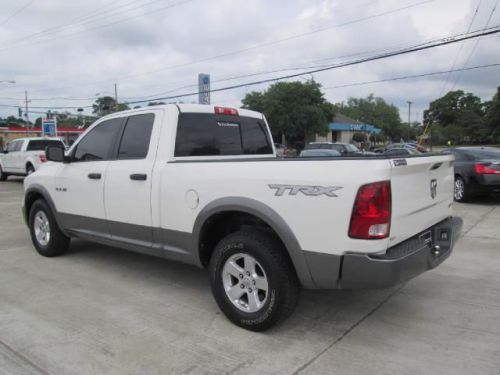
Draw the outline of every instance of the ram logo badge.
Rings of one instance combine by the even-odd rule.
[[[269,188],[276,189],[275,196],[283,196],[287,191],[289,196],[290,195],[294,196],[301,193],[307,196],[316,196],[325,195],[329,197],[337,197],[335,192],[343,187],[333,186],[315,186],[293,185],[269,184]]]

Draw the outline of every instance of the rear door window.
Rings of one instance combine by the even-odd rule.
[[[249,154],[272,154],[272,149],[264,121],[253,117],[217,115],[206,113],[181,113],[179,116],[175,150],[175,157],[190,156],[240,155]]]
[[[128,118],[121,141],[118,153],[118,159],[142,159],[147,156],[154,120],[154,114],[140,114]]]

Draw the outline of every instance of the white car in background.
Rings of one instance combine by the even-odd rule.
[[[24,176],[31,174],[38,169],[40,165],[46,161],[45,152],[46,147],[51,146],[58,146],[64,149],[66,148],[63,142],[60,138],[51,138],[45,137],[43,138],[21,138],[9,142],[0,157],[0,181],[5,181],[9,175]]]

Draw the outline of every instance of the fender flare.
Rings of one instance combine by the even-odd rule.
[[[208,219],[215,214],[230,211],[238,211],[253,215],[257,217],[270,226],[284,244],[293,264],[299,279],[302,285],[307,288],[315,288],[315,286],[302,250],[296,237],[291,229],[282,217],[270,207],[263,203],[253,199],[242,197],[225,197],[213,201],[208,204],[201,210],[196,219],[194,224],[193,231],[195,246],[194,246],[198,259],[200,258],[200,249],[199,242],[202,228]]]
[[[48,190],[43,186],[39,184],[32,184],[26,189],[25,194],[23,200],[23,207],[25,222],[28,223],[29,217],[29,213],[27,205],[27,199],[31,193],[35,193],[41,195],[48,205],[51,210],[54,217],[59,228],[65,235],[69,237],[63,226],[61,224],[61,219],[53,200]]]

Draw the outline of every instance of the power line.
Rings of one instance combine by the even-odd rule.
[[[152,0],[141,4],[140,1],[131,1],[121,5],[109,11],[105,10],[116,3],[109,4],[102,9],[90,13],[81,17],[77,17],[67,24],[48,28],[32,34],[26,35],[17,39],[12,39],[2,44],[2,46],[6,46],[16,44],[25,40],[29,40],[29,44],[33,44],[33,39],[37,39],[59,33],[63,30],[94,23],[104,19],[108,19],[124,13],[126,13],[163,0]],[[131,5],[137,5],[134,7],[121,10],[119,9],[128,7]],[[20,44],[23,46],[27,44]],[[53,40],[58,38],[52,38]]]
[[[433,76],[456,72],[460,72],[479,69],[494,67],[500,66],[500,63],[492,63],[494,64],[489,64],[470,67],[453,69],[454,70],[449,70],[433,72],[402,76],[370,81],[365,81],[333,86],[324,87],[321,89],[326,90],[351,87],[367,85],[385,82],[395,81],[402,80],[418,78],[429,76]]]
[[[474,21],[477,15],[481,5],[482,0],[479,0],[474,13],[469,23],[466,33],[469,33],[472,27]],[[450,68],[450,71],[454,69],[457,62],[459,56],[463,48],[464,44],[465,43],[461,43],[459,49],[456,54],[452,64]],[[449,78],[451,73],[448,73],[447,75],[440,94],[439,96],[440,98],[443,94],[448,83]]]
[[[131,20],[136,18],[145,16],[154,13],[175,7],[194,1],[195,0],[183,0],[175,3],[146,12],[142,14],[129,17],[105,24],[100,25],[87,29],[69,34],[56,36],[57,37],[47,39],[40,41],[34,43],[30,41],[28,43],[7,46],[0,48],[0,52],[1,51],[21,46],[24,47],[32,45],[42,44],[57,39],[63,39],[91,31],[108,27],[112,26],[116,24]]]
[[[487,28],[491,20],[499,2],[499,0],[497,0],[494,5],[487,20],[483,29],[483,32]],[[477,47],[479,40],[476,40],[468,56],[463,65],[464,68],[468,64]],[[451,89],[452,92],[456,86],[461,78],[459,73],[457,76]]]
[[[425,0],[416,3],[371,15],[352,20],[338,24],[328,26],[302,33],[292,35],[282,38],[231,51],[220,54],[207,57],[185,63],[177,64],[168,66],[158,69],[133,74],[129,74],[104,80],[89,82],[75,86],[71,86],[56,88],[59,89],[66,89],[113,81],[115,82],[125,78],[132,78],[139,77],[173,69],[195,65],[200,63],[228,57],[251,51],[257,49],[271,46],[322,32],[333,29],[352,25],[399,12],[435,1],[436,0]],[[34,92],[38,90],[30,90]]]
[[[17,10],[12,14],[5,19],[0,23],[0,27],[4,26],[6,24],[13,18],[24,10],[31,5],[34,1],[35,0],[33,0],[31,1]]]
[[[294,78],[304,74],[311,74],[330,70],[348,66],[356,65],[370,61],[374,61],[405,54],[424,50],[438,47],[488,35],[496,34],[500,32],[500,27],[497,26],[481,32],[473,32],[472,35],[466,35],[458,37],[441,39],[423,46],[412,47],[402,50],[360,59],[352,61],[315,69],[303,72],[285,75],[283,76],[245,83],[209,90],[212,92],[216,92],[230,90],[243,87],[272,82],[280,81],[285,79]],[[125,104],[134,104],[149,101],[167,100],[196,95],[198,95],[198,92],[191,92],[172,96],[153,98],[146,100],[130,101]]]
[[[431,43],[410,47],[400,50],[387,53],[328,66],[292,74],[255,81],[219,88],[211,89],[211,92],[217,92],[255,85],[283,80],[297,77],[305,74],[309,74],[321,72],[364,63],[383,59],[438,47],[484,36],[496,34],[500,32],[500,27],[496,26],[480,32],[475,31],[469,34],[439,39]],[[146,100],[128,101],[123,104],[135,104],[153,101],[176,99],[189,96],[198,95],[198,91],[176,95],[163,97],[150,98]],[[56,109],[71,109],[76,106],[54,106],[48,107],[34,106],[31,108]],[[84,106],[80,108],[92,108],[92,106]],[[11,105],[2,105],[8,107],[18,107]]]

